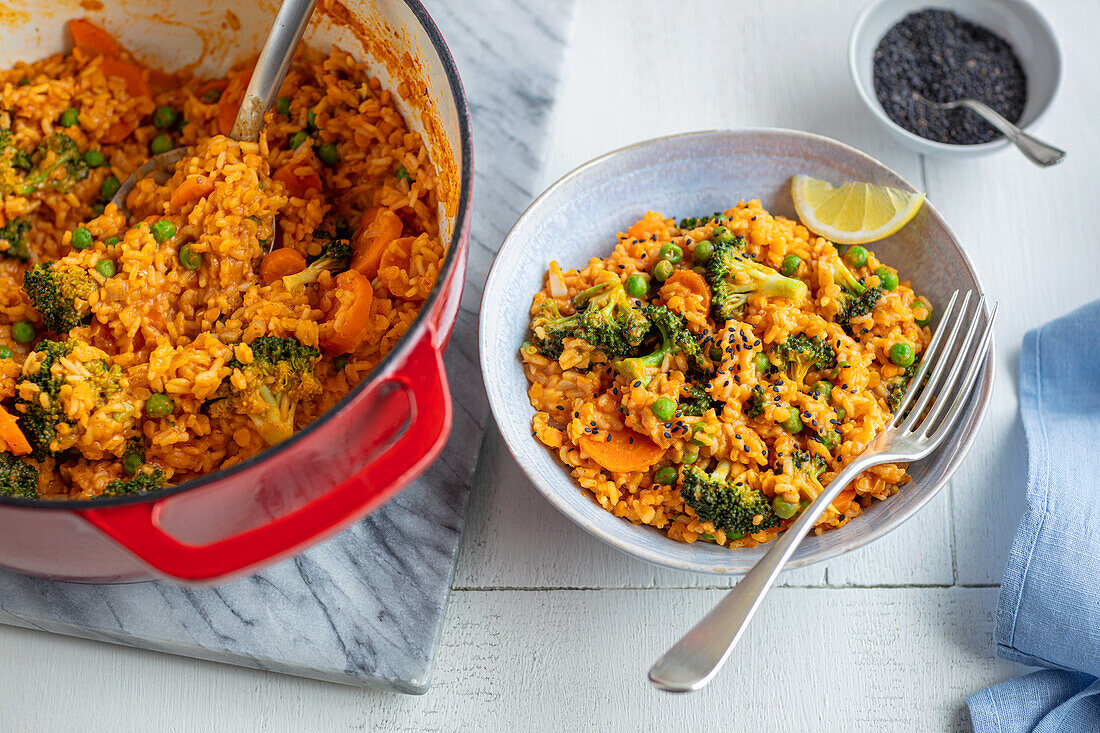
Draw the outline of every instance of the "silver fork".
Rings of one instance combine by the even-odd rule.
[[[842,470],[722,601],[651,667],[648,678],[656,687],[669,692],[689,692],[703,688],[721,668],[788,560],[820,516],[841,491],[864,470],[883,463],[915,461],[928,455],[943,442],[964,410],[987,353],[997,308],[985,315],[985,296],[981,296],[971,309],[972,291],[967,291],[958,309],[959,291],[955,292],[943,312],[940,325],[934,334],[891,422],[873,438],[867,449]]]

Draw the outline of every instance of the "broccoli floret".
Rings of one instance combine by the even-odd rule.
[[[643,316],[659,331],[661,343],[654,351],[644,356],[625,358],[613,362],[614,369],[633,381],[642,380],[646,385],[661,368],[666,358],[677,352],[685,354],[698,363],[701,357],[700,349],[698,343],[686,326],[683,318],[666,307],[647,305],[641,309]]]
[[[282,280],[286,289],[291,290],[303,287],[316,281],[322,272],[328,271],[334,274],[347,270],[352,258],[352,249],[350,243],[346,240],[330,240],[316,259],[303,270],[293,275],[284,276]]]
[[[34,169],[27,174],[16,190],[20,195],[28,195],[35,192],[44,185],[51,184],[56,190],[65,191],[74,182],[85,179],[88,175],[89,168],[76,142],[67,135],[58,132],[50,135],[40,143],[33,157],[36,162]]]
[[[833,281],[843,290],[841,311],[836,315],[836,322],[849,336],[854,336],[851,329],[850,320],[872,313],[884,290],[879,286],[868,288],[856,278],[838,256],[834,260],[831,270]]]
[[[709,216],[687,217],[681,219],[678,226],[681,230],[698,228],[704,226],[711,221],[722,216],[722,212],[716,212]]]
[[[26,261],[30,256],[30,251],[26,239],[26,235],[31,228],[31,222],[25,217],[17,217],[7,222],[0,230],[0,254],[7,257]]]
[[[117,496],[137,494],[142,494],[166,487],[166,476],[162,469],[154,467],[140,470],[132,477],[128,479],[116,479],[109,482],[103,492],[102,496]]]
[[[23,377],[17,385],[19,396],[16,401],[17,420],[20,428],[32,446],[35,457],[42,458],[55,453],[56,428],[58,424],[64,421],[64,414],[59,398],[60,389],[64,383],[64,375],[56,374],[51,370],[56,361],[71,354],[73,344],[42,340],[33,351],[42,355],[36,371]]]
[[[768,401],[767,396],[762,386],[756,385],[752,388],[750,398],[746,403],[742,405],[742,412],[746,417],[753,418],[761,416]]]
[[[23,373],[16,385],[16,407],[19,425],[31,444],[36,458],[53,456],[75,447],[92,454],[111,450],[109,438],[90,439],[81,432],[72,417],[72,400],[77,400],[82,414],[90,421],[95,417],[111,421],[117,428],[120,449],[123,436],[138,413],[138,407],[122,392],[122,368],[110,363],[107,354],[90,345],[72,341],[62,342],[43,340],[38,344],[25,364]],[[63,385],[69,385],[69,389],[62,390]]]
[[[81,269],[61,270],[54,267],[54,263],[46,262],[35,266],[24,273],[23,288],[35,309],[41,314],[45,327],[54,333],[65,334],[72,329],[87,322],[91,312],[88,296],[96,288],[96,284],[87,271]]]
[[[836,323],[849,335],[855,337],[850,321],[872,313],[883,293],[881,286],[865,289],[860,295],[845,297],[841,310],[836,317]]]
[[[33,498],[37,496],[39,469],[33,465],[9,453],[0,453],[0,494],[25,498]]]
[[[790,379],[801,383],[811,370],[822,370],[832,368],[836,362],[836,356],[834,348],[820,336],[809,337],[801,333],[790,336],[778,348],[778,354],[787,362],[787,373]]]
[[[223,384],[224,391],[210,407],[211,416],[222,417],[231,414],[247,414],[261,436],[270,446],[285,440],[293,433],[296,407],[301,402],[317,395],[321,390],[321,384],[313,374],[313,366],[320,357],[319,350],[304,345],[292,337],[261,336],[250,344],[253,360],[245,365],[234,358],[226,365],[238,371],[244,376],[244,387],[238,388],[230,384]]]
[[[354,233],[354,229],[349,222],[345,218],[330,211],[324,218],[321,225],[315,233],[318,238],[331,241],[336,240],[350,240]]]
[[[703,387],[686,381],[682,388],[688,399],[682,399],[679,404],[681,412],[685,415],[698,417],[703,415],[709,410],[713,409],[717,410],[721,409],[721,403],[712,398]]]
[[[682,472],[681,496],[687,505],[692,508],[701,521],[710,522],[717,528],[723,529],[729,539],[738,539],[747,534],[757,532],[778,526],[781,520],[775,514],[770,502],[760,492],[738,479],[728,480],[731,464],[727,461],[721,461],[714,472],[709,474],[694,466],[685,467]]]
[[[541,312],[531,320],[532,342],[544,356],[554,359],[561,357],[565,338],[581,338],[614,359],[632,353],[644,338],[651,325],[641,309],[635,308],[620,282],[616,280],[599,284],[578,293],[573,300],[576,311],[572,316],[562,316],[554,301],[544,301]]]
[[[712,292],[712,316],[719,323],[735,318],[750,296],[756,295],[801,300],[808,294],[808,288],[801,280],[785,277],[773,269],[755,262],[739,254],[745,245],[743,238],[738,237],[729,242],[714,242],[714,249],[705,275]]]
[[[827,468],[827,463],[822,457],[805,450],[798,449],[791,452],[784,466],[784,472],[803,498],[813,501],[824,490],[820,482],[820,477]]]
[[[922,355],[918,355],[911,365],[905,369],[903,373],[889,380],[886,385],[887,391],[886,401],[890,411],[896,413],[902,402],[912,379],[919,365]]]

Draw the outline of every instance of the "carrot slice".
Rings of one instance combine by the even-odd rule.
[[[703,314],[709,312],[711,299],[710,290],[705,281],[699,274],[691,270],[677,270],[667,279],[661,289],[661,295],[667,299],[678,288],[682,288],[690,292],[701,296],[703,300]]]
[[[104,58],[101,65],[102,70],[106,76],[120,78],[125,81],[128,94],[132,97],[148,97],[151,93],[150,88],[145,76],[143,67],[113,58]]]
[[[578,441],[585,452],[601,467],[614,472],[632,472],[648,470],[663,457],[665,450],[658,446],[649,438],[629,430],[600,433],[594,436],[585,435],[580,437]]]
[[[272,175],[273,179],[283,183],[289,195],[302,199],[310,189],[320,190],[323,186],[322,181],[315,169],[304,163],[288,163],[275,171]]]
[[[261,262],[259,273],[261,282],[267,285],[287,275],[291,275],[302,271],[306,266],[306,261],[303,255],[295,249],[283,247],[272,251],[266,255]]]
[[[31,453],[31,446],[18,426],[14,417],[0,405],[0,437],[9,452],[14,455],[24,455]]]
[[[368,279],[357,270],[348,270],[337,275],[335,296],[337,304],[331,318],[333,329],[332,334],[322,338],[321,345],[325,350],[334,353],[350,353],[359,347],[368,336],[370,311],[373,299],[373,289]]]
[[[122,47],[108,32],[85,18],[68,20],[67,25],[75,46],[89,53],[115,59],[122,53]]]
[[[232,130],[238,111],[253,72],[253,68],[249,67],[236,74],[231,80],[220,98],[217,119],[219,133],[229,135]]]
[[[666,239],[669,235],[669,227],[664,223],[664,218],[659,212],[649,211],[641,219],[630,227],[626,233],[630,236],[636,239],[641,240],[649,239],[652,235],[657,235],[657,239]]]
[[[853,500],[856,495],[856,491],[854,488],[850,487],[845,489],[831,502],[831,506],[837,509],[844,509]]]
[[[351,268],[364,274],[368,278],[374,278],[377,274],[380,261],[387,246],[401,235],[403,227],[401,219],[388,208],[376,206],[368,209],[362,214],[359,226],[352,239],[354,252]]]
[[[169,210],[178,211],[188,204],[198,200],[208,195],[214,190],[215,184],[210,178],[197,174],[188,176],[172,193],[169,200]]]

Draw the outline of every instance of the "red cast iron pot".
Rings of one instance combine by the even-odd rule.
[[[333,43],[371,64],[388,88],[411,90],[401,107],[411,125],[421,132],[449,191],[441,208],[441,236],[449,232],[449,249],[433,292],[408,332],[371,375],[334,408],[287,441],[229,469],[140,497],[42,502],[0,496],[0,567],[49,578],[86,582],[125,582],[162,578],[189,583],[213,583],[254,570],[291,555],[355,522],[389,499],[438,456],[451,430],[452,403],[442,357],[457,315],[467,261],[472,155],[468,110],[458,73],[442,36],[419,0],[352,0],[345,4],[331,0],[321,3],[305,41],[322,50]],[[190,25],[207,54],[199,71],[221,72],[235,60],[229,52],[258,47],[275,12],[274,2],[251,3],[214,0],[220,11],[235,15],[234,49],[228,48],[223,30],[204,31],[213,3],[191,0],[165,13],[163,5],[128,2],[124,10],[109,8],[93,16],[145,59],[169,68],[188,61],[188,35],[181,33],[179,58],[166,58],[161,48],[142,54],[143,27],[164,29],[166,19],[175,23],[157,43],[170,46],[179,27]],[[60,48],[43,48],[42,29],[55,24],[59,39],[65,19],[45,0],[28,3],[28,22],[6,24],[4,67],[21,58],[32,61]]]

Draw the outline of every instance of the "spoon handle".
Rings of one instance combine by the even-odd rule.
[[[230,134],[234,140],[256,142],[263,125],[263,117],[273,103],[318,0],[283,0],[257,62]]]
[[[990,107],[975,100],[966,99],[959,100],[958,104],[965,106],[976,113],[1004,134],[1027,157],[1037,165],[1045,167],[1054,165],[1062,161],[1066,155],[1064,151],[1037,138],[1025,132]]]

